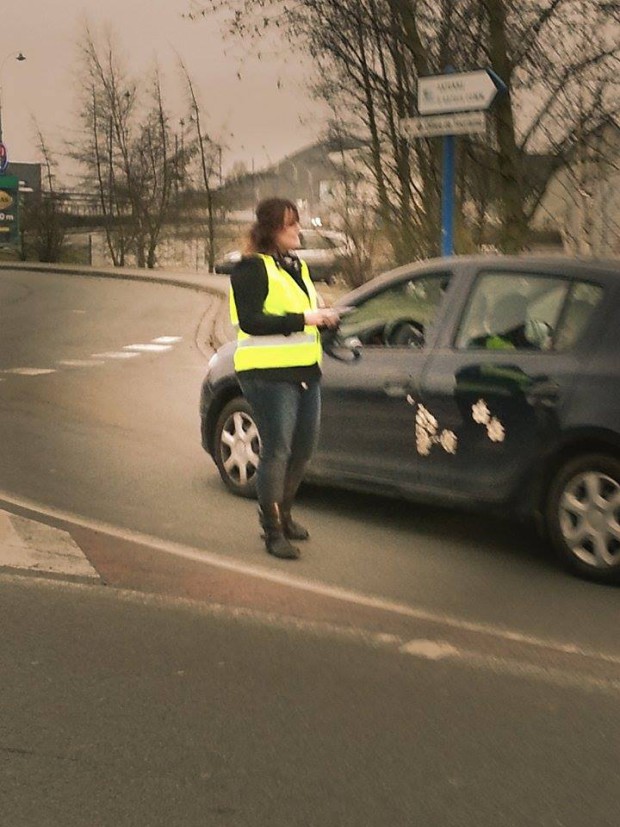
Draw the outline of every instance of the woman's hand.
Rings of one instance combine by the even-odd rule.
[[[306,325],[321,327],[334,328],[339,324],[340,318],[340,314],[336,309],[324,307],[316,310],[304,311],[304,320]]]

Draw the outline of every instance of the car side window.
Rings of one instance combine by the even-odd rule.
[[[560,321],[555,342],[555,350],[568,350],[575,346],[588,326],[590,320],[594,312],[600,304],[603,298],[603,290],[600,286],[584,282],[576,282],[571,290],[564,312]]]
[[[364,346],[387,347],[424,347],[429,330],[436,318],[449,283],[449,276],[444,274],[406,279],[375,294],[356,306],[354,310],[344,317],[340,325],[340,334],[344,339],[357,338]]]
[[[481,275],[475,284],[455,341],[456,348],[493,350],[508,349],[544,351],[552,348],[558,322],[570,285],[567,279],[527,274],[489,274]]]

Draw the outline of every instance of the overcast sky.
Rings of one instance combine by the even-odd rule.
[[[304,89],[304,77],[312,70],[287,40],[278,51],[289,56],[286,64],[276,56],[272,45],[269,59],[244,58],[244,45],[224,38],[218,21],[205,19],[190,22],[181,16],[190,6],[187,0],[2,0],[0,67],[3,137],[12,161],[40,160],[32,118],[36,118],[48,143],[60,154],[64,138],[76,130],[76,46],[85,20],[94,28],[110,23],[128,59],[131,71],[144,76],[157,60],[167,80],[168,103],[178,118],[184,113],[184,93],[178,75],[175,51],[183,58],[196,86],[204,111],[209,113],[206,130],[229,148],[224,151],[224,170],[238,160],[259,168],[313,142],[322,129],[321,110]],[[17,63],[12,53],[22,51],[28,60]]]

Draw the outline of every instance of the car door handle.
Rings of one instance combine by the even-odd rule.
[[[528,403],[535,406],[551,408],[555,406],[559,399],[560,387],[558,383],[553,380],[543,380],[532,384],[525,392],[525,396]]]

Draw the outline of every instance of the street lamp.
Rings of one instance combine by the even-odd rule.
[[[12,52],[5,56],[0,64],[0,145],[3,141],[2,124],[2,87],[1,83],[2,77],[2,71],[7,60],[14,57],[17,61],[22,62],[26,59],[25,55],[20,51],[18,52]]]

